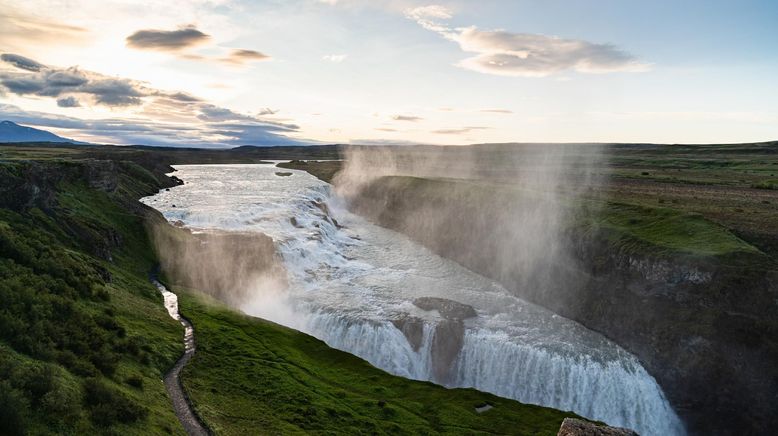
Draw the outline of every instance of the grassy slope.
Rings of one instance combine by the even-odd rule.
[[[148,283],[147,275],[155,260],[145,233],[142,219],[126,209],[125,202],[133,192],[148,190],[150,186],[124,175],[116,192],[108,193],[91,188],[78,178],[61,181],[56,188],[57,204],[47,211],[36,208],[25,210],[0,209],[3,249],[0,255],[0,292],[3,302],[0,311],[8,322],[21,321],[29,335],[20,340],[11,334],[12,325],[6,323],[0,341],[0,380],[6,390],[0,398],[5,413],[13,415],[0,433],[63,434],[182,434],[161,380],[163,374],[182,352],[180,325],[168,317],[155,288]],[[92,249],[101,242],[108,229],[113,229],[121,242],[111,249],[112,261],[96,256]],[[23,177],[32,171],[27,164],[5,164],[2,168]],[[47,171],[68,171],[79,166],[71,163],[50,163]]]
[[[563,417],[576,415],[547,408],[523,404],[470,389],[448,389],[432,384],[392,376],[347,353],[332,349],[313,337],[273,323],[239,314],[197,296],[179,293],[182,311],[194,324],[199,350],[183,375],[184,384],[199,413],[217,433],[226,435],[255,434],[437,434],[556,434]],[[479,415],[473,408],[487,402],[495,408]]]

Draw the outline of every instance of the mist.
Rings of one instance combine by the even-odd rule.
[[[173,284],[205,293],[235,308],[241,308],[247,301],[262,298],[273,299],[287,288],[285,271],[276,252],[272,239],[260,233],[216,231],[212,230],[196,232],[186,229],[178,228],[166,222],[156,222],[149,227],[155,249],[159,257],[161,269]]]
[[[536,302],[547,303],[552,293],[556,301],[551,307],[568,306],[565,302],[585,280],[576,266],[577,258],[574,254],[580,244],[580,227],[585,218],[598,212],[597,204],[586,199],[605,182],[607,157],[604,147],[599,145],[506,145],[461,147],[346,147],[344,169],[335,177],[336,192],[343,197],[354,211],[378,223],[406,234],[439,254],[502,283],[509,289]]]

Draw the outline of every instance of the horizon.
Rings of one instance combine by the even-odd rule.
[[[186,149],[197,150],[228,151],[243,148],[314,147],[347,147],[351,146],[360,147],[460,147],[483,146],[511,146],[534,145],[590,145],[594,146],[613,145],[658,146],[718,146],[764,144],[778,143],[778,139],[762,141],[730,143],[665,143],[643,142],[508,142],[486,143],[472,143],[455,145],[447,144],[413,143],[402,144],[382,143],[363,144],[359,143],[338,143],[282,144],[275,145],[271,144],[262,144],[256,145],[248,144],[228,146],[222,146],[215,144],[196,146],[186,144],[164,145],[134,144],[102,143],[92,143],[72,140],[68,138],[60,138],[65,141],[4,141],[0,139],[0,145],[37,144],[54,144],[98,146],[133,147],[148,147],[161,149],[165,148],[182,150]],[[34,128],[30,126],[19,124],[9,120],[0,120],[0,124],[11,123],[19,127]],[[52,133],[41,129],[35,129],[42,132]]]
[[[600,2],[596,8],[583,3],[490,0],[486,2],[390,0],[302,0],[293,2],[225,0],[126,3],[118,1],[26,2],[23,6],[0,0],[5,12],[0,15],[0,118],[82,142],[130,145],[226,148],[245,146],[328,144],[391,145],[469,145],[485,143],[729,144],[774,141],[778,136],[778,112],[769,103],[778,99],[772,78],[778,75],[778,53],[770,43],[778,38],[778,6],[768,1],[728,2]]]

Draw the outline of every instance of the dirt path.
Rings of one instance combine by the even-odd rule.
[[[177,296],[158,281],[154,278],[150,279],[163,296],[165,306],[171,317],[179,321],[185,328],[184,337],[185,351],[168,373],[164,376],[164,383],[173,403],[174,411],[188,435],[193,436],[206,436],[211,434],[200,421],[196,415],[183,389],[180,379],[180,374],[182,370],[192,357],[196,351],[193,326],[189,321],[179,315]]]

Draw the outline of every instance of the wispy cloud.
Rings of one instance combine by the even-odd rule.
[[[394,115],[393,117],[392,115],[392,120],[398,121],[413,122],[417,122],[423,120],[423,118],[417,116],[409,115]]]
[[[269,60],[270,56],[255,50],[243,49],[233,49],[228,55],[219,59],[223,62],[234,65],[245,65],[247,62]]]
[[[488,113],[507,114],[511,114],[514,112],[513,111],[505,109],[482,109],[478,111],[481,112]]]
[[[89,36],[89,32],[84,28],[44,19],[23,12],[8,4],[3,4],[0,10],[0,39],[4,49],[9,50],[18,49],[32,42],[42,43],[53,45],[83,40]]]
[[[474,26],[462,28],[454,28],[441,21],[452,17],[451,10],[437,4],[407,10],[405,15],[426,29],[433,31],[458,44],[462,50],[476,55],[460,61],[458,65],[463,68],[482,73],[507,76],[543,77],[568,70],[584,73],[637,72],[647,70],[649,66],[627,52],[613,45],[528,33],[515,33],[502,30],[481,30]]]
[[[326,55],[321,58],[324,60],[329,61],[335,63],[340,63],[344,61],[348,56],[347,54],[329,54],[331,55]]]
[[[467,127],[447,129],[441,129],[432,131],[432,133],[438,134],[453,135],[457,135],[466,134],[471,132],[475,130],[481,130],[488,129],[488,127],[476,126],[471,126]]]

